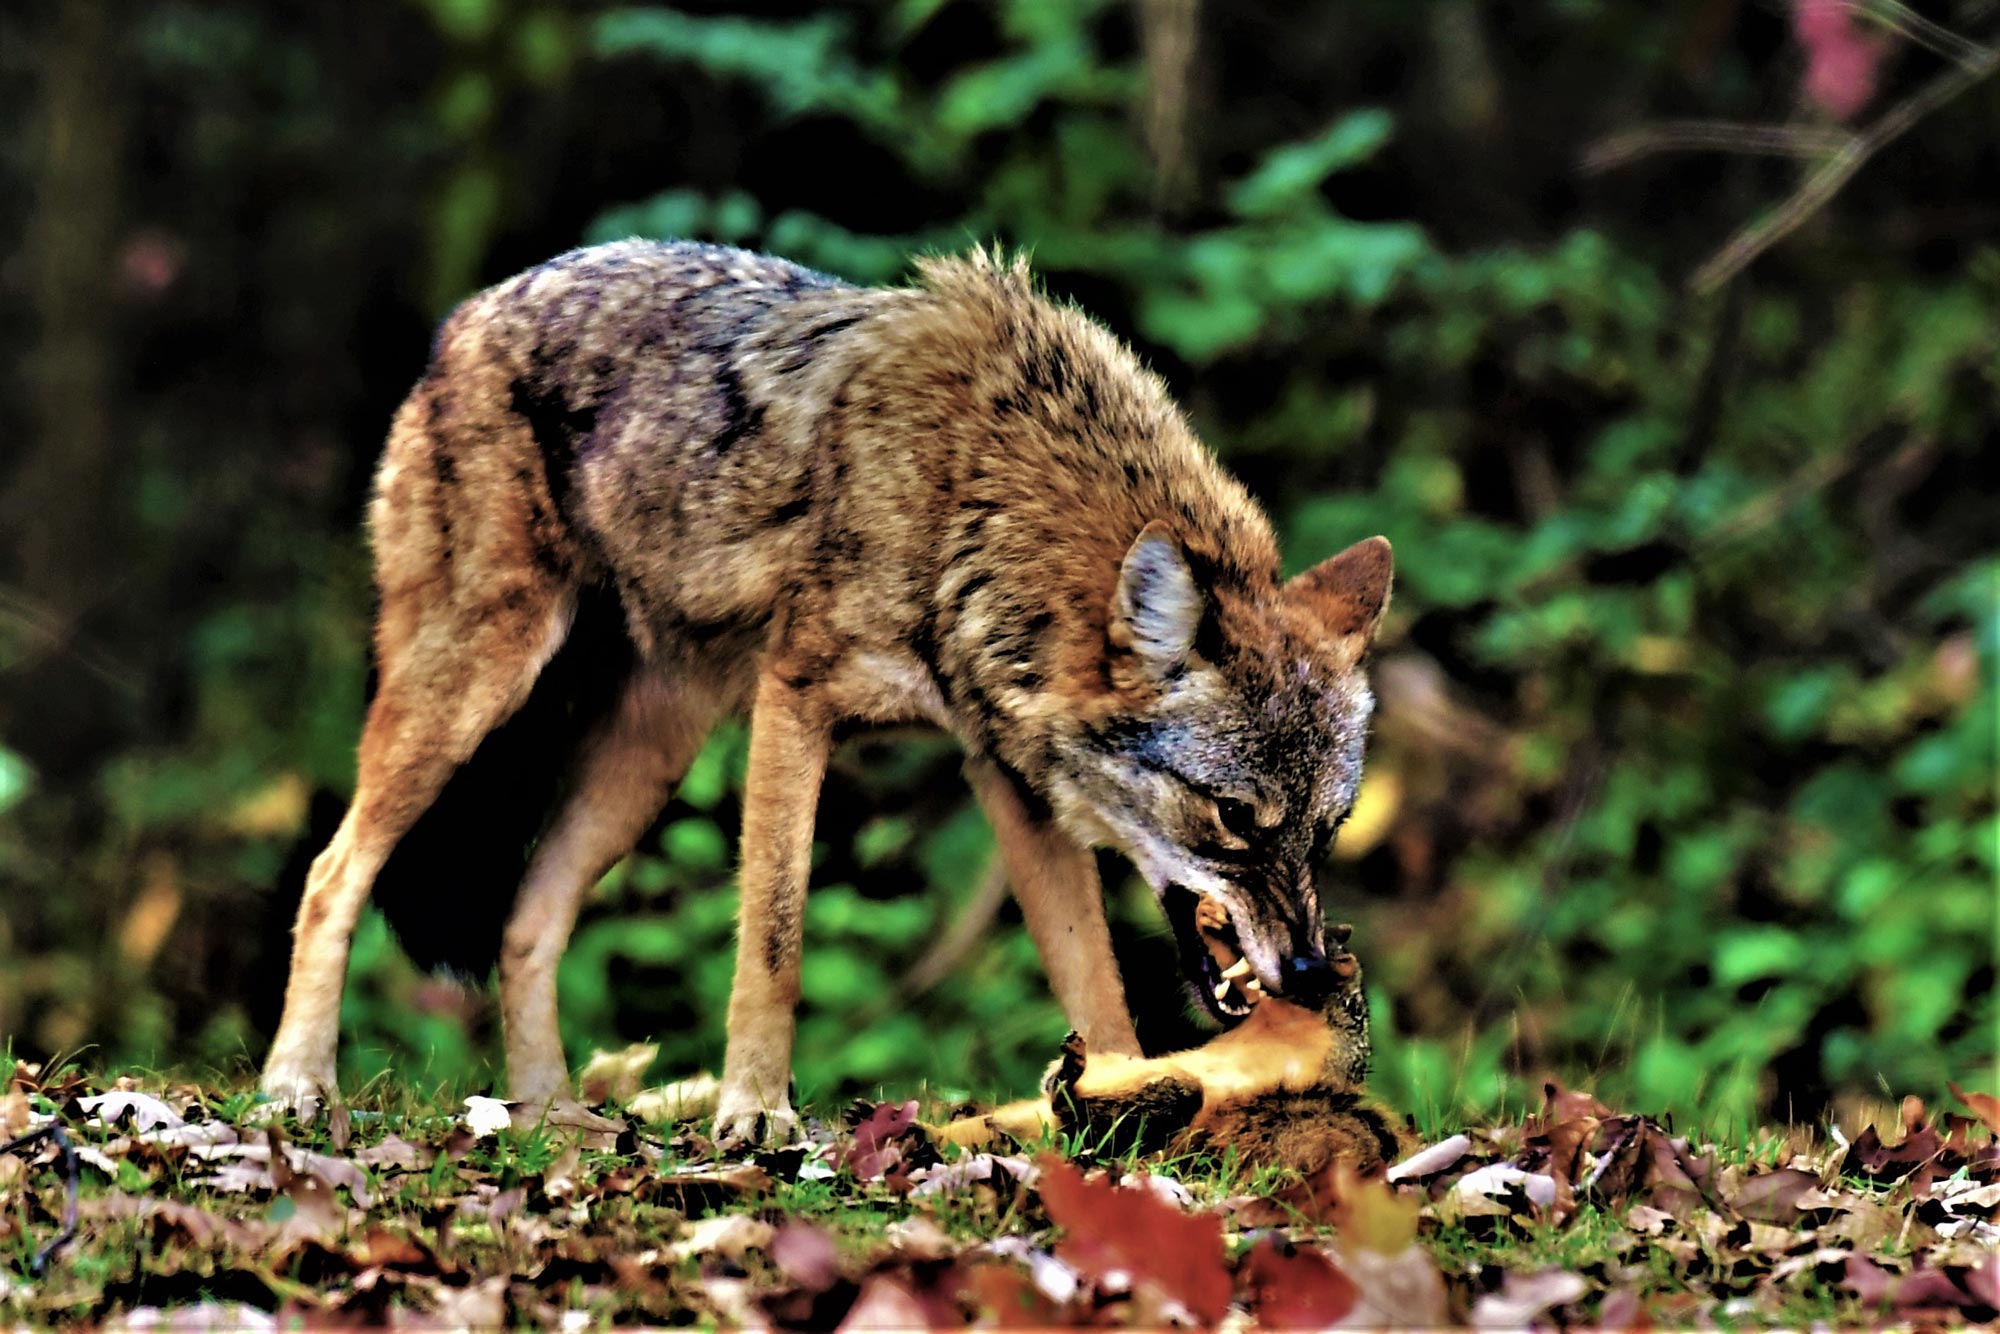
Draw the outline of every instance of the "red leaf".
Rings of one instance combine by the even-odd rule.
[[[877,1179],[899,1162],[902,1155],[896,1142],[911,1132],[916,1123],[918,1104],[915,1099],[904,1103],[881,1103],[855,1128],[851,1143],[839,1154],[839,1165],[848,1169],[856,1178],[864,1181]]]
[[[771,1260],[790,1282],[811,1293],[823,1292],[833,1287],[840,1277],[838,1250],[831,1234],[811,1224],[793,1222],[781,1227],[767,1248]]]
[[[1219,1321],[1231,1300],[1232,1283],[1223,1259],[1222,1221],[1215,1215],[1185,1215],[1147,1190],[1117,1188],[1105,1182],[1087,1182],[1079,1170],[1051,1153],[1037,1160],[1042,1172],[1036,1187],[1049,1217],[1067,1234],[1056,1253],[1078,1271],[1095,1280],[1121,1270],[1136,1284],[1150,1283],[1207,1325]]]
[[[983,1263],[965,1272],[961,1287],[990,1319],[990,1327],[1002,1329],[1048,1329],[1064,1322],[1057,1307],[1018,1269],[1003,1264]]]
[[[1324,1328],[1340,1320],[1354,1307],[1358,1289],[1352,1280],[1317,1249],[1296,1249],[1275,1238],[1267,1237],[1240,1259],[1236,1277],[1246,1305],[1259,1326],[1274,1328]]]

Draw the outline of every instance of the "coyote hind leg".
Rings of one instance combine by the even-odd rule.
[[[645,831],[687,769],[713,724],[730,707],[728,693],[691,680],[665,681],[643,673],[628,686],[616,713],[587,743],[562,808],[536,848],[505,933],[500,960],[500,986],[509,1094],[520,1103],[546,1105],[568,1095],[568,1072],[557,1024],[556,970],[585,894]]]
[[[558,592],[549,588],[528,607],[517,597],[512,615],[486,616],[455,627],[458,633],[431,633],[388,664],[362,730],[355,797],[331,842],[313,863],[295,923],[293,951],[282,1017],[260,1081],[264,1092],[305,1114],[318,1100],[333,1095],[340,1003],[352,935],[377,873],[399,840],[436,798],[455,769],[470,757],[484,736],[518,708],[566,629],[570,608]]]

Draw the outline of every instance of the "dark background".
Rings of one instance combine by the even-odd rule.
[[[370,601],[359,521],[377,445],[443,311],[476,288],[587,239],[684,234],[773,250],[861,282],[901,281],[911,253],[993,240],[1031,250],[1043,281],[1132,339],[1270,509],[1298,566],[1378,530],[1397,544],[1400,584],[1377,664],[1382,711],[1362,804],[1327,875],[1329,913],[1354,920],[1376,1003],[1382,1092],[1422,1118],[1492,1110],[1554,1072],[1645,1108],[1728,1119],[1813,1118],[1861,1099],[1994,1083],[1995,663],[2000,473],[2000,80],[1972,78],[2000,36],[1999,5],[1564,2],[959,1],[654,9],[509,0],[157,3],[36,0],[0,14],[0,1029],[17,1055],[246,1071],[275,1019],[297,872],[350,782]],[[823,806],[798,1070],[808,1098],[926,1082],[944,1093],[1025,1089],[1062,1032],[944,743],[881,740],[851,748]],[[668,1075],[720,1060],[741,735],[725,729],[659,826],[588,908],[562,978],[571,1053],[650,1037]],[[382,1071],[471,1088],[490,1079],[496,1036],[489,998],[413,972],[374,919],[362,929],[346,1016],[349,1083]],[[1961,83],[1744,270],[1696,291],[1703,263],[1872,125],[1958,68]],[[1194,1036],[1151,898],[1106,861],[1128,985],[1149,1040]],[[1607,139],[1666,123],[1666,151],[1601,154]],[[440,882],[445,906],[493,887]]]

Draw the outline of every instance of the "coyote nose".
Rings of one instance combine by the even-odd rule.
[[[1336,974],[1326,958],[1319,955],[1295,957],[1287,961],[1282,972],[1283,994],[1286,999],[1307,1005],[1317,1004],[1331,994],[1337,981]]]

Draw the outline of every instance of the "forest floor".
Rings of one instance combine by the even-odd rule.
[[[353,1322],[587,1327],[660,1322],[857,1330],[977,1322],[997,1326],[1126,1325],[1775,1325],[1979,1322],[1999,1316],[2000,1103],[1965,1094],[1970,1115],[1930,1115],[1909,1099],[1897,1124],[1852,1139],[1792,1130],[1717,1145],[1552,1087],[1543,1112],[1519,1124],[1468,1129],[1430,1144],[1379,1181],[1333,1173],[1309,1181],[1208,1158],[1103,1158],[1059,1140],[992,1153],[934,1150],[908,1102],[809,1119],[805,1145],[726,1162],[693,1130],[655,1129],[621,1115],[615,1095],[596,1113],[519,1126],[489,1098],[447,1108],[378,1085],[333,1118],[260,1124],[255,1095],[151,1078],[106,1079],[18,1066],[0,1107],[0,1138],[32,1137],[0,1158],[0,1320],[202,1329]]]

